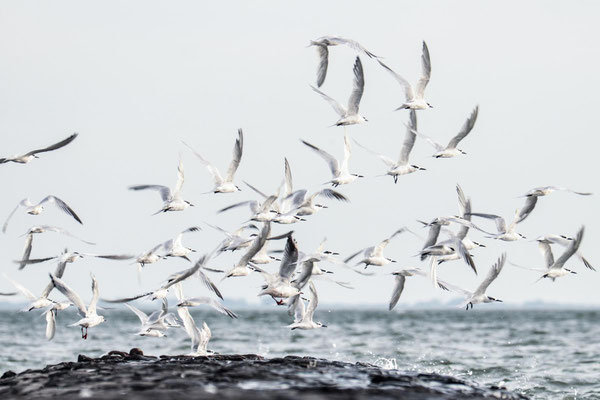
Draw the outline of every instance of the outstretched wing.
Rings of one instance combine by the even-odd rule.
[[[170,200],[172,195],[171,192],[170,188],[160,185],[137,185],[133,186],[130,186],[129,189],[132,190],[136,191],[143,190],[154,190],[158,191],[160,195],[163,202],[169,201]]]
[[[362,65],[360,58],[356,57],[355,63],[353,69],[354,74],[355,78],[352,92],[348,102],[348,112],[352,114],[356,114],[358,113],[360,101],[362,97],[364,89],[364,77]]]
[[[506,259],[506,253],[503,253],[499,258],[496,263],[492,266],[485,280],[479,286],[474,293],[475,296],[479,295],[483,295],[489,286],[497,277],[501,271],[505,263]]]
[[[408,81],[394,71],[380,60],[378,59],[378,63],[384,68],[399,82],[403,89],[405,94],[405,98],[407,102],[408,101],[415,98],[413,90],[411,86]]]
[[[182,143],[190,149],[200,160],[206,167],[213,177],[213,178],[215,185],[219,185],[223,183],[223,179],[220,173],[216,167],[207,160],[200,154],[197,152],[190,146],[186,143],[182,141]]]
[[[396,165],[395,161],[388,157],[384,155],[377,153],[362,145],[357,141],[355,139],[354,141],[357,145],[365,150],[370,153],[378,157],[379,158],[390,168],[394,167]]]
[[[308,306],[306,310],[305,318],[312,320],[314,316],[315,311],[318,305],[318,294],[313,282],[310,282],[309,286],[311,294],[311,298]]]
[[[312,89],[323,97],[333,108],[337,114],[341,117],[343,117],[347,112],[346,108],[341,104],[315,87],[311,86]]]
[[[415,131],[417,130],[417,125],[416,114],[415,110],[410,110],[410,116],[409,125],[406,131],[403,144],[401,150],[399,158],[398,164],[402,165],[406,165],[408,162],[410,153],[414,145],[416,137]]]
[[[34,155],[38,153],[46,152],[56,150],[65,146],[72,142],[78,135],[78,133],[73,134],[67,138],[59,142],[44,148],[31,151],[29,153],[25,154],[25,156],[29,156]]]
[[[478,106],[476,106],[467,120],[466,120],[458,134],[451,139],[448,144],[446,148],[456,148],[459,142],[467,136],[473,128],[477,118],[478,114]]]
[[[558,269],[562,268],[567,261],[571,256],[577,252],[582,240],[584,232],[584,227],[581,227],[571,244],[564,252],[555,262],[550,268]]]
[[[389,303],[389,310],[391,311],[395,306],[399,300],[400,297],[405,285],[406,278],[405,276],[400,274],[396,274],[395,277],[395,284],[392,292],[392,296]]]
[[[85,317],[87,313],[87,310],[85,305],[77,293],[76,293],[65,283],[61,279],[50,273],[49,275],[51,280],[55,287],[73,303],[78,310],[80,316]]]
[[[6,233],[7,227],[10,220],[18,209],[26,199],[25,199],[19,203],[13,210],[9,215],[6,220],[3,226],[2,231],[4,233]]]
[[[224,306],[219,302],[211,298],[207,297],[197,297],[181,301],[178,305],[178,307],[193,307],[198,306],[203,304],[208,305],[217,311],[232,318],[237,318],[237,315],[235,313]]]
[[[234,175],[238,168],[241,161],[243,149],[243,132],[241,128],[238,131],[238,137],[235,143],[233,153],[233,158],[230,164],[227,172],[227,176],[226,180],[232,183]]]
[[[422,64],[422,74],[417,84],[416,89],[416,99],[424,99],[424,92],[426,87],[429,82],[431,74],[431,64],[429,52],[428,48],[424,40],[423,43],[421,60]]]
[[[326,77],[328,66],[328,47],[325,45],[317,45],[317,49],[319,58],[319,64],[317,72],[317,87],[321,87]]]
[[[340,175],[340,168],[339,163],[336,158],[329,153],[303,140],[300,141],[318,154],[325,160],[329,167],[331,173],[334,177]]]
[[[67,205],[64,201],[57,197],[52,195],[50,195],[46,197],[38,204],[42,204],[48,202],[52,202],[57,205],[58,208],[75,219],[75,220],[81,224],[83,224],[83,223],[76,213]]]
[[[294,240],[290,233],[287,238],[286,246],[284,252],[281,263],[280,262],[279,275],[280,277],[290,279],[297,266],[298,256],[298,249]]]

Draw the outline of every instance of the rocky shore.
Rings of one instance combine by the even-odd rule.
[[[67,362],[48,366],[39,370],[28,370],[18,374],[9,371],[0,376],[0,397],[4,400],[14,398],[43,399],[55,398],[66,399],[84,398],[105,399],[121,398],[146,400],[171,399],[279,399],[382,399],[387,398],[424,399],[527,399],[523,396],[498,387],[480,387],[474,383],[448,376],[433,374],[408,373],[395,370],[385,370],[373,365],[362,363],[355,364],[308,357],[289,356],[282,358],[265,359],[256,355],[213,355],[202,357],[178,356],[145,356],[140,349],[132,349],[129,353],[113,351],[99,358],[91,358],[81,354],[76,362]]]

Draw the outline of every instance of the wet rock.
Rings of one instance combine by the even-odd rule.
[[[129,355],[134,356],[143,356],[144,354],[142,350],[138,348],[133,348],[129,351]]]
[[[0,378],[1,379],[7,379],[13,377],[17,375],[15,372],[8,370],[10,371],[6,371]]]
[[[112,399],[121,398],[145,400],[151,395],[153,400],[175,398],[179,400],[196,399],[209,399],[230,400],[242,398],[262,399],[329,400],[408,398],[417,400],[450,399],[525,399],[523,395],[516,394],[499,387],[481,387],[474,383],[453,377],[434,374],[407,373],[396,370],[385,370],[370,364],[362,363],[353,364],[309,357],[288,356],[283,358],[266,359],[256,355],[213,355],[200,357],[182,356],[163,356],[159,358],[145,355],[140,349],[133,349],[129,352],[111,351],[102,357],[94,359],[80,354],[78,362],[56,364],[40,370],[29,370],[19,374],[9,371],[0,377],[0,398],[4,400],[26,398],[50,399],[56,397],[63,399],[91,398],[98,399]]]
[[[77,362],[81,363],[84,362],[90,362],[94,361],[94,359],[84,355],[80,354],[79,356],[78,354],[78,358]]]

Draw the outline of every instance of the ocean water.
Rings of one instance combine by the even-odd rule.
[[[380,310],[318,310],[315,319],[327,324],[327,328],[308,331],[292,331],[285,327],[289,322],[288,314],[274,306],[274,310],[236,310],[241,318],[233,320],[219,314],[196,309],[191,312],[198,324],[205,320],[213,332],[209,349],[221,353],[254,353],[269,357],[289,355],[307,355],[351,362],[361,361],[406,371],[431,372],[451,375],[487,385],[500,385],[537,399],[600,399],[600,311],[578,310],[495,310],[489,307],[469,311],[451,310],[411,310],[392,313]],[[146,338],[133,335],[138,327],[137,317],[127,310],[115,309],[102,312],[109,321],[90,330],[88,340],[80,339],[80,329],[65,326],[77,319],[74,310],[65,311],[58,315],[56,337],[50,343],[44,339],[45,319],[35,312],[21,313],[9,310],[0,310],[0,372],[40,368],[48,364],[75,360],[78,354],[99,356],[111,350],[128,350],[133,347],[142,348],[147,355],[184,354],[190,351],[190,341],[182,329],[170,329],[165,338]]]

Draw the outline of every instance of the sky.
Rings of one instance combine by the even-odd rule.
[[[426,232],[417,221],[457,214],[456,183],[471,197],[474,211],[499,214],[510,220],[524,200],[518,197],[535,186],[556,185],[599,194],[597,149],[600,114],[596,111],[600,64],[597,50],[599,3],[591,1],[562,2],[396,1],[366,2],[348,1],[317,2],[227,1],[208,4],[194,1],[163,2],[145,0],[124,2],[34,1],[3,1],[0,10],[0,157],[4,157],[52,144],[77,131],[80,136],[69,146],[23,165],[0,164],[0,218],[4,218],[25,196],[37,202],[50,193],[64,199],[84,221],[83,227],[56,209],[47,209],[40,217],[17,213],[0,239],[2,272],[39,294],[56,264],[38,264],[19,271],[13,261],[21,257],[25,232],[31,225],[54,224],[98,245],[92,246],[52,233],[34,238],[33,258],[58,255],[64,248],[98,254],[142,253],[190,226],[201,226],[203,231],[185,236],[184,243],[202,254],[211,250],[223,237],[203,222],[234,230],[250,216],[248,208],[217,215],[215,211],[229,204],[257,198],[241,181],[247,181],[268,193],[274,193],[283,178],[284,156],[290,161],[295,189],[319,190],[330,177],[325,162],[299,142],[301,138],[341,158],[344,129],[332,126],[338,115],[308,86],[315,83],[318,58],[309,41],[328,34],[355,39],[413,83],[419,78],[422,40],[428,42],[433,73],[426,94],[434,109],[417,112],[419,130],[445,143],[456,134],[476,104],[481,108],[475,128],[460,146],[468,154],[448,160],[432,159],[433,148],[418,138],[410,160],[428,170],[401,177],[396,185],[385,173],[384,163],[355,145],[350,162],[350,171],[366,176],[339,190],[352,200],[348,204],[322,200],[330,207],[293,226],[274,226],[275,234],[293,228],[300,250],[311,253],[325,236],[330,249],[346,255],[379,242],[404,225],[425,237]],[[352,138],[370,148],[396,159],[403,139],[408,113],[392,111],[404,101],[400,85],[372,59],[362,55],[366,83],[359,111],[370,121],[347,129]],[[579,274],[533,284],[539,274],[507,265],[487,293],[512,304],[538,300],[565,304],[600,305],[597,289],[600,277],[573,258],[567,265]],[[583,197],[560,192],[541,199],[533,213],[517,229],[529,239],[548,234],[574,235],[582,224],[587,229],[580,249],[594,266],[600,266],[593,244],[599,240],[598,195]],[[385,254],[399,262],[383,267],[371,267],[376,276],[366,277],[339,269],[336,278],[353,284],[354,291],[326,282],[318,282],[320,304],[385,304],[393,288],[392,270],[407,267],[428,267],[416,257],[422,240],[406,232],[390,242]],[[90,299],[90,271],[97,276],[102,298],[128,296],[155,288],[170,274],[190,266],[185,260],[170,260],[145,267],[139,286],[134,264],[88,258],[69,265],[63,279],[86,299]],[[495,242],[474,231],[469,236],[488,245],[473,252],[479,277],[458,261],[440,268],[439,278],[473,290],[503,251],[513,262],[541,268],[543,260],[534,241]],[[235,181],[244,190],[233,194],[201,194],[212,189],[211,177],[200,161],[180,143],[186,141],[224,172],[230,160],[237,129],[244,129],[244,153]],[[351,92],[354,50],[340,46],[330,49],[330,68],[322,90],[344,104]],[[157,193],[126,190],[133,184],[175,185],[179,156],[185,164],[184,197],[197,206],[183,211],[152,216],[162,205]],[[262,278],[258,275],[226,280],[218,285],[226,298],[256,302]],[[411,278],[400,301],[407,304],[455,297],[434,289],[427,279]],[[229,269],[242,254],[220,255],[210,266]],[[185,290],[190,296],[207,294],[199,282],[188,282]],[[0,277],[0,291],[11,291],[11,283]],[[480,225],[492,231],[492,221],[480,221]]]

